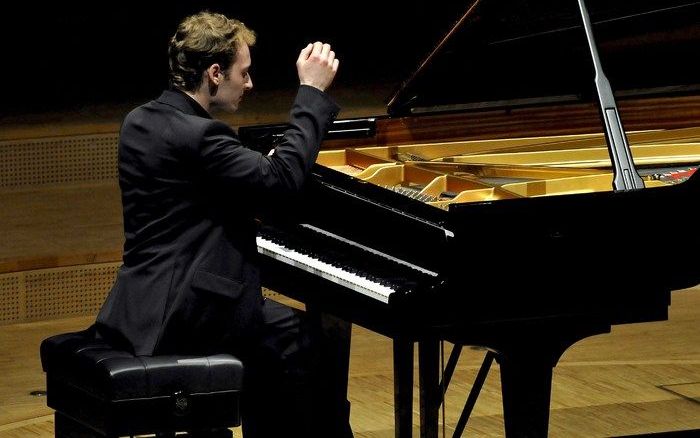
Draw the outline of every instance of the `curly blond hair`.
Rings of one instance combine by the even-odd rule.
[[[192,92],[201,85],[203,72],[214,63],[218,63],[223,70],[227,70],[235,62],[235,58],[239,45],[244,43],[250,46],[254,45],[256,40],[256,34],[244,24],[238,20],[229,18],[222,14],[205,11],[185,18],[179,25],[169,44],[169,86]]]

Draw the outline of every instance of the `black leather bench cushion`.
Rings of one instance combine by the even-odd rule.
[[[112,349],[109,345],[95,337],[91,329],[84,331],[57,335],[44,340],[41,345],[41,358],[43,370],[53,379],[60,380],[95,396],[114,401],[119,400],[171,396],[178,391],[185,394],[210,393],[225,391],[238,391],[242,388],[243,367],[240,361],[231,355],[191,356],[134,356],[127,352]]]
[[[47,405],[56,410],[56,437],[100,435],[109,437],[179,431],[208,430],[240,425],[239,403],[244,369],[240,361],[231,355],[137,357],[125,351],[116,350],[96,337],[92,328],[81,332],[67,333],[50,337],[42,342],[40,352],[47,383]]]

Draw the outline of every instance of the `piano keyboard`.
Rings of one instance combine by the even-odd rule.
[[[309,225],[303,225],[305,236],[297,242],[288,235],[275,236],[269,231],[262,231],[257,238],[258,253],[300,269],[356,292],[385,303],[389,303],[389,297],[400,289],[416,284],[409,277],[438,277],[437,273],[431,271],[345,239],[341,237]],[[369,273],[367,266],[359,268],[344,261],[343,253],[352,252],[362,251],[366,261],[370,256],[373,260],[370,264],[378,269],[376,273]],[[406,276],[406,270],[415,271]],[[397,278],[396,273],[404,273]],[[323,243],[314,243],[318,239]],[[381,264],[390,265],[381,268]]]

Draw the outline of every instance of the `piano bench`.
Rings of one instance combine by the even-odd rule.
[[[227,428],[240,425],[239,400],[243,377],[243,364],[233,356],[224,354],[205,356],[135,356],[128,352],[115,349],[102,340],[96,338],[92,329],[56,335],[43,340],[40,348],[42,367],[46,375],[47,405],[55,410],[55,436],[62,438],[112,437],[154,434],[160,437],[174,437],[175,432],[188,431],[193,436],[231,437],[233,433]]]

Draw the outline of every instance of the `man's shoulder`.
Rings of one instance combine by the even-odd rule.
[[[155,99],[154,99],[135,107],[129,111],[125,117],[125,121],[136,119],[140,118],[147,114],[157,112],[161,112],[162,109]]]
[[[160,131],[166,130],[181,138],[194,139],[215,135],[236,136],[235,130],[229,125],[221,120],[202,117],[196,114],[188,113],[177,108],[157,100],[152,100],[137,107],[130,111],[125,118],[122,125],[122,134],[126,128],[130,133],[133,129],[140,130],[145,129],[149,130],[154,129]]]
[[[154,99],[132,109],[125,118],[125,122],[142,121],[150,121],[154,122],[158,120],[168,120],[175,122],[204,126],[213,122],[215,120],[205,118],[198,115],[189,113],[181,109],[166,102]]]

